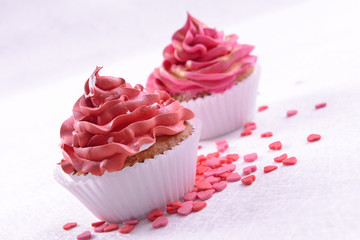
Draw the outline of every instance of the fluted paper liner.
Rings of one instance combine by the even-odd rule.
[[[97,218],[113,223],[118,223],[136,218],[141,220],[152,210],[156,208],[164,209],[168,202],[175,201],[183,198],[184,194],[190,191],[195,181],[197,154],[201,126],[199,120],[191,121],[194,128],[192,134],[185,140],[181,142],[176,146],[160,155],[155,156],[153,159],[148,159],[141,163],[137,163],[133,166],[124,168],[123,170],[111,173],[106,172],[101,176],[95,176],[90,174],[83,176],[69,175],[63,172],[60,166],[55,169],[54,176],[56,180],[82,202]]]
[[[200,119],[202,124],[202,129],[200,139],[202,140],[219,136],[235,130],[241,127],[246,123],[253,120],[256,108],[256,100],[258,83],[260,75],[260,68],[259,64],[256,64],[253,73],[245,79],[235,85],[230,89],[222,93],[214,94],[186,102],[181,102],[181,105],[192,110],[195,114],[196,118]]]

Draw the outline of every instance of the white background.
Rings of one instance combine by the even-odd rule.
[[[103,65],[102,74],[120,76],[132,83],[145,83],[152,69],[161,63],[163,49],[170,41],[171,35],[185,23],[187,11],[210,26],[229,34],[237,33],[240,42],[253,44],[263,70],[258,97],[258,105],[267,104],[269,109],[256,115],[257,130],[250,137],[239,138],[240,130],[216,139],[227,139],[231,147],[226,152],[244,154],[255,152],[259,153],[257,180],[251,187],[243,187],[241,183],[231,183],[224,192],[215,194],[203,211],[184,217],[174,215],[169,217],[170,223],[165,229],[153,230],[147,221],[141,222],[130,235],[121,235],[117,232],[96,235],[96,239],[197,239],[201,237],[239,239],[358,239],[360,235],[360,162],[358,157],[360,108],[359,80],[360,58],[359,14],[360,6],[358,1],[241,1],[180,1],[157,2],[123,1],[9,1],[0,3],[0,56],[1,76],[0,102],[1,106],[0,143],[1,160],[0,171],[0,239],[76,239],[76,235],[90,228],[90,223],[96,220],[74,197],[54,181],[52,176],[55,165],[62,158],[59,146],[59,129],[61,124],[71,113],[72,106],[83,91],[83,85],[97,65]],[[273,158],[284,152],[298,157],[298,165],[290,167],[282,167],[269,174],[263,174],[262,167],[273,163]],[[268,151],[267,144],[280,139],[285,147],[279,152]],[[308,144],[305,139],[310,132],[322,134],[322,141]],[[207,153],[215,150],[214,140],[201,143],[204,147],[199,153]],[[80,226],[66,233],[61,226],[70,221],[77,221]],[[259,134],[266,131],[273,131],[275,137],[260,140]],[[298,115],[286,119],[285,114],[288,109],[299,109]],[[326,101],[329,107],[315,111],[314,104]],[[246,164],[240,159],[236,164],[239,172]]]

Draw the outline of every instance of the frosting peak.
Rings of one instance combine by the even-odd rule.
[[[164,59],[163,64],[152,73],[148,78],[147,87],[154,89],[159,89],[167,91],[171,94],[180,93],[184,93],[192,95],[206,91],[215,93],[224,91],[236,83],[236,78],[240,75],[245,72],[256,63],[256,57],[249,54],[255,48],[251,45],[241,44],[237,43],[238,37],[233,34],[226,37],[222,31],[218,31],[214,28],[209,28],[203,23],[193,17],[188,12],[188,17],[184,26],[173,34],[171,43],[165,48],[163,53]]]
[[[63,123],[60,130],[61,142],[61,147],[63,151],[63,158],[60,163],[64,171],[69,174],[75,171],[82,173],[90,172],[94,175],[101,175],[106,171],[111,172],[121,170],[128,156],[134,155],[140,151],[142,144],[155,142],[157,136],[177,134],[185,129],[184,121],[193,118],[194,114],[188,109],[183,107],[166,92],[157,90],[153,91],[144,89],[140,84],[133,87],[122,78],[105,76],[98,76],[102,67],[96,67],[95,71],[86,82],[84,87],[85,93],[78,99],[73,108],[73,115]]]

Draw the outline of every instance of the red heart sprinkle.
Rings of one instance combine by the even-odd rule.
[[[77,222],[68,222],[70,223],[65,223],[67,224],[63,225],[63,229],[66,230],[68,230],[77,226]]]
[[[315,105],[315,109],[318,109],[323,108],[327,106],[327,103],[325,102],[321,103]]]
[[[227,153],[226,158],[232,161],[236,161],[240,158],[239,154],[228,154]]]
[[[263,105],[263,106],[258,107],[258,111],[260,112],[265,110],[269,108],[268,107],[267,105]]]
[[[321,139],[321,136],[318,134],[311,134],[307,137],[307,141],[310,142],[312,142],[317,141]]]
[[[282,161],[283,165],[294,165],[298,162],[297,161],[296,157],[292,157],[288,158]]]
[[[97,221],[99,222],[94,222],[90,225],[93,227],[97,227],[102,225],[106,222],[104,221]]]
[[[174,202],[170,202],[166,204],[167,207],[176,208],[182,207],[181,206],[181,201],[172,201]]]
[[[277,169],[279,167],[275,166],[271,165],[272,166],[265,166],[264,169],[264,173],[268,173],[273,171]]]
[[[104,228],[104,232],[108,232],[116,230],[119,228],[117,224],[116,223],[112,223],[110,224]]]
[[[277,141],[272,143],[269,145],[269,148],[272,150],[281,150],[282,149],[282,145],[280,141]]]
[[[255,129],[257,128],[255,122],[249,122],[244,125],[244,129],[256,130]]]
[[[193,211],[196,212],[200,211],[201,210],[206,207],[207,203],[203,201],[197,201],[199,202],[195,202],[193,205]]]
[[[242,183],[246,185],[251,185],[256,179],[257,178],[253,175],[250,175],[246,177],[242,179],[241,178]]]
[[[252,130],[250,128],[246,128],[243,132],[242,131],[240,135],[243,136],[247,136],[252,134]]]
[[[266,132],[261,134],[261,138],[266,138],[264,137],[268,138],[266,137],[272,137],[273,135],[273,133],[271,132]]]
[[[94,228],[94,232],[96,232],[101,233],[99,232],[104,232],[104,228],[108,226],[110,224],[105,223],[104,224]]]
[[[283,154],[279,156],[274,158],[274,161],[277,162],[281,162],[287,158],[287,154],[285,154],[287,153]]]
[[[202,183],[198,185],[198,189],[199,191],[203,191],[207,190],[212,189],[212,185],[208,182],[207,181],[203,181]]]
[[[129,221],[123,222],[123,225],[135,225],[139,222],[138,221],[137,219],[134,219]]]
[[[152,226],[155,228],[165,227],[168,223],[168,219],[166,217],[160,216],[162,217],[159,217],[155,220],[153,221]]]
[[[119,232],[123,234],[127,234],[131,232],[135,227],[135,225],[129,225],[119,228]]]
[[[149,221],[153,221],[159,217],[163,215],[163,211],[160,209],[156,209],[152,210],[148,215],[147,218]]]

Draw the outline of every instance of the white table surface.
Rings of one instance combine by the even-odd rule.
[[[229,184],[224,191],[213,196],[204,210],[185,217],[170,215],[168,226],[162,229],[152,229],[151,224],[144,220],[128,236],[114,232],[94,235],[94,239],[227,239],[360,239],[360,162],[359,158],[360,110],[360,39],[359,35],[360,9],[358,1],[323,1],[319,0],[287,4],[276,1],[273,6],[269,3],[259,10],[248,1],[243,1],[249,10],[255,13],[237,17],[233,8],[219,21],[225,25],[217,24],[213,17],[215,2],[211,2],[211,8],[203,9],[201,4],[190,6],[187,1],[173,12],[176,19],[170,18],[162,25],[166,32],[158,35],[167,37],[159,43],[151,36],[145,46],[139,39],[140,33],[134,38],[122,31],[122,42],[108,41],[97,45],[95,39],[89,38],[86,46],[80,45],[64,50],[71,42],[71,36],[77,41],[81,36],[64,28],[65,43],[53,39],[44,46],[40,37],[37,42],[21,39],[21,33],[36,36],[25,26],[42,25],[45,40],[50,27],[41,17],[56,11],[57,5],[43,9],[34,9],[42,3],[38,2],[29,10],[24,8],[23,12],[35,11],[32,25],[24,20],[24,29],[2,23],[0,30],[12,32],[3,38],[1,47],[2,82],[0,138],[1,165],[0,170],[0,239],[76,239],[76,235],[91,228],[89,224],[97,219],[67,191],[54,181],[52,174],[55,165],[61,158],[59,131],[60,125],[71,113],[72,106],[81,94],[83,85],[97,64],[104,65],[103,74],[121,76],[131,83],[144,83],[151,70],[160,64],[162,48],[170,41],[171,34],[185,22],[185,9],[193,10],[195,17],[228,33],[238,33],[241,41],[254,44],[262,69],[257,106],[267,104],[270,109],[256,114],[255,121],[258,127],[250,137],[238,137],[241,130],[201,143],[203,147],[198,154],[215,152],[214,140],[227,139],[230,146],[226,153],[237,153],[242,155],[253,152],[258,152],[256,180],[252,186],[246,187],[239,182]],[[295,166],[284,167],[278,164],[279,168],[272,173],[264,174],[262,170],[264,166],[274,164],[273,158],[285,152],[299,160]],[[110,12],[112,0],[101,4],[91,0],[86,11],[80,11],[82,22],[100,10]],[[5,5],[2,16],[12,24],[21,11],[17,9],[13,15],[5,10],[15,10],[14,5]],[[268,151],[268,144],[279,139],[284,145],[281,151]],[[319,133],[323,139],[314,143],[307,143],[306,138],[310,133]],[[136,24],[144,26],[151,23],[150,13],[146,13],[144,18],[139,17]],[[77,221],[79,226],[69,231],[62,230],[62,225],[71,221]],[[122,12],[128,8],[132,14],[138,6],[134,3],[124,2]],[[290,118],[285,118],[286,110],[297,109],[299,114]],[[274,137],[262,140],[259,134],[272,130]],[[314,105],[321,102],[327,102],[327,108],[314,110]],[[130,50],[138,43],[149,51]],[[236,163],[238,172],[247,164],[240,160]],[[239,1],[236,6],[240,13],[244,12]],[[66,13],[74,17],[78,13],[74,10]],[[118,44],[122,46],[119,51],[110,46]],[[97,46],[96,50],[87,54],[86,50]],[[102,33],[95,27],[94,35]],[[130,49],[123,46],[129,40]],[[162,20],[158,15],[153,21]],[[59,26],[64,18],[59,17]],[[89,29],[82,32],[87,36]]]

